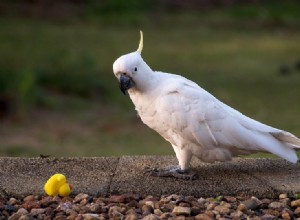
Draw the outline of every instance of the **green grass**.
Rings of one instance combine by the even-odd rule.
[[[138,24],[123,25],[100,22],[80,22],[60,23],[12,18],[0,18],[0,75],[6,78],[0,93],[16,95],[18,102],[17,108],[22,116],[22,121],[13,122],[9,120],[0,122],[0,155],[21,156],[33,156],[41,154],[50,154],[56,156],[97,156],[120,155],[171,154],[173,149],[157,134],[141,124],[128,97],[120,93],[116,80],[112,73],[112,64],[117,57],[137,49],[140,29],[144,31],[144,45],[143,58],[153,69],[180,74],[196,82],[221,100],[245,114],[265,123],[291,132],[300,137],[300,104],[299,100],[300,88],[300,72],[294,68],[295,62],[300,60],[300,30],[287,25],[271,27],[254,27],[243,21],[240,23],[230,17],[223,20],[224,14],[216,12],[216,19],[211,15],[183,14],[160,16],[159,19],[162,23],[155,25],[143,16]],[[283,63],[291,67],[291,74],[284,77],[277,72]]]

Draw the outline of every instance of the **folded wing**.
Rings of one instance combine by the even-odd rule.
[[[300,140],[291,133],[263,124],[244,115],[223,103],[191,81],[181,78],[173,78],[157,101],[157,108],[160,113],[159,120],[163,122],[162,127],[156,130],[169,141],[176,146],[187,147],[192,144],[197,145],[202,149],[226,148],[232,155],[245,154],[253,152],[264,151],[270,152],[291,162],[296,163],[298,158],[293,148],[300,148]]]

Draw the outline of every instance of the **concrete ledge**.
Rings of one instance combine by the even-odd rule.
[[[191,195],[199,197],[214,197],[220,195],[233,195],[231,196],[244,195],[274,198],[280,193],[285,193],[292,194],[300,192],[300,169],[299,165],[291,164],[283,160],[261,159],[236,159],[230,162],[209,164],[202,163],[198,160],[193,160],[192,164],[200,179],[189,181],[179,180],[172,178],[163,178],[153,177],[144,173],[144,167],[162,167],[177,164],[176,158],[169,156],[125,156],[123,157],[76,158],[18,158],[0,157],[0,197],[23,197],[30,194],[44,194],[43,185],[51,175],[58,172],[66,175],[68,180],[74,186],[73,195],[82,192],[95,196],[103,196],[111,194],[136,193],[142,195],[151,195],[174,194]]]

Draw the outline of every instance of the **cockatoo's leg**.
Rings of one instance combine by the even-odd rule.
[[[179,148],[175,146],[173,146],[177,158],[179,162],[179,166],[171,166],[164,168],[146,168],[146,172],[149,172],[152,176],[165,177],[175,177],[175,178],[188,180],[189,179],[195,179],[196,177],[194,173],[190,173],[189,170],[190,162],[192,155],[189,151],[184,150],[183,148]]]
[[[174,150],[179,163],[180,169],[184,172],[189,169],[190,165],[190,162],[192,157],[192,153],[190,151],[186,150],[186,147],[180,147],[173,145],[172,146]]]

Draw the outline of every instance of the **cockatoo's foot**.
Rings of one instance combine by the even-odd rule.
[[[158,177],[174,177],[178,179],[191,180],[193,180],[197,178],[196,174],[194,173],[192,173],[187,170],[183,170],[181,169],[177,166],[169,166],[171,167],[161,168],[145,168],[145,172],[150,173],[150,175]]]

